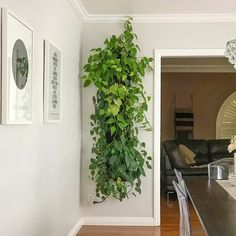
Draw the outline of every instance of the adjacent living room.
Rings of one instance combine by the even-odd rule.
[[[161,112],[161,130],[162,152],[161,168],[162,190],[162,211],[178,212],[177,202],[175,196],[172,181],[175,177],[173,168],[181,169],[184,178],[208,178],[207,164],[222,158],[233,156],[226,150],[229,143],[229,139],[234,133],[236,129],[232,129],[230,121],[236,112],[234,105],[236,86],[235,80],[236,76],[234,69],[230,65],[226,58],[212,58],[165,58],[162,60],[161,103],[162,107]],[[197,226],[201,227],[197,217],[192,208],[193,219]],[[161,222],[165,225],[165,217]]]

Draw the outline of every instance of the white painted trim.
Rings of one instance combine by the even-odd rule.
[[[154,150],[154,158],[153,156],[154,163],[153,167],[154,175],[154,195],[153,197],[154,201],[153,205],[154,219],[155,225],[160,225],[160,149],[161,137],[160,139],[161,131],[161,58],[166,57],[199,57],[197,56],[206,57],[220,57],[224,56],[224,49],[167,49],[155,49],[154,82],[154,104],[153,108],[154,120],[154,146],[153,144]]]
[[[229,64],[230,65],[176,65],[172,64],[174,65],[163,65],[162,68],[162,72],[167,73],[235,73],[236,71],[233,66]]]
[[[208,57],[206,56],[215,57],[220,57],[224,56],[225,49],[155,49],[155,54],[158,55],[158,54],[162,56],[163,57],[167,57],[169,58],[174,57],[172,58],[179,57]],[[209,54],[210,53],[212,54]]]
[[[156,49],[154,52],[154,82],[153,80],[154,88],[154,93],[153,98],[154,96],[153,109],[153,130],[154,128],[153,137],[153,175],[154,180],[153,193],[153,214],[155,226],[160,226],[160,191],[161,187],[160,174],[160,158],[161,148],[160,144],[161,136],[161,86],[161,54],[158,54]]]
[[[155,225],[154,218],[150,217],[82,217],[74,226],[68,234],[67,236],[76,236],[79,232],[83,225],[96,225],[101,226],[99,225],[108,226],[153,226]]]
[[[125,15],[128,15],[132,17],[135,23],[200,23],[204,22],[205,23],[226,22],[236,22],[236,14],[127,14],[117,15],[119,14],[112,15],[106,14],[108,15],[94,14],[88,14],[85,19],[85,23],[112,23],[123,22],[125,18]]]
[[[83,218],[81,218],[74,226],[68,234],[67,236],[76,236],[79,232],[83,225],[84,225]]]
[[[86,22],[88,17],[88,13],[82,2],[79,0],[67,0],[75,12],[83,23],[85,23]]]
[[[67,0],[70,4],[81,20],[85,23],[112,23],[123,22],[125,18],[125,15],[128,15],[132,17],[136,23],[193,23],[202,22],[206,23],[219,22],[236,22],[236,14],[127,14],[128,13],[120,14],[89,14],[87,10],[81,1],[82,0]]]
[[[153,226],[155,225],[153,217],[84,217],[82,218],[84,226],[85,225],[96,225],[115,226]]]

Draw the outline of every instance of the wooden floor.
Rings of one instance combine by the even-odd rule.
[[[167,201],[163,198],[161,201],[161,227],[124,227],[102,226],[83,226],[78,235],[76,236],[161,236],[159,235],[166,236],[179,236],[179,218],[178,203],[176,199],[172,199],[167,205]],[[190,205],[191,220],[193,232],[193,236],[205,236],[205,233],[204,233],[198,218],[192,206]]]

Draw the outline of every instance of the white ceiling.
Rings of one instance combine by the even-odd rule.
[[[236,14],[236,0],[76,0],[81,2],[89,15],[120,15],[151,14]]]

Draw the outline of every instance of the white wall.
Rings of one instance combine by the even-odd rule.
[[[80,119],[80,97],[78,76],[82,25],[67,0],[23,0],[19,1],[13,0],[1,0],[0,5],[8,8],[17,16],[34,29],[34,53],[33,104],[33,116],[34,120],[32,125],[18,125],[0,126],[0,210],[0,235],[9,236],[66,236],[81,215],[79,207],[80,157],[80,140],[81,136]],[[43,124],[43,39],[48,39],[60,48],[63,54],[62,95],[62,122],[58,124]]]
[[[139,38],[139,44],[143,55],[154,56],[154,49],[203,49],[224,48],[227,40],[231,39],[236,37],[234,30],[236,23],[187,23],[145,24],[137,23],[134,28]],[[153,172],[149,170],[147,177],[144,181],[142,187],[143,192],[141,196],[137,198],[132,198],[121,203],[116,200],[109,200],[99,205],[89,206],[86,202],[88,193],[94,193],[94,186],[88,177],[89,173],[88,170],[89,160],[91,156],[91,148],[92,142],[89,133],[90,126],[89,121],[89,117],[93,110],[91,98],[94,92],[94,88],[87,88],[82,90],[82,132],[83,142],[82,146],[83,151],[82,158],[82,186],[81,199],[84,216],[118,216],[122,217],[126,216],[137,217],[153,217]],[[119,34],[122,29],[122,24],[86,24],[85,30],[83,36],[83,61],[86,62],[90,49],[101,46],[105,38],[113,34]],[[152,132],[148,132],[142,131],[141,138],[148,143],[147,147],[150,153],[153,154],[153,136]],[[153,73],[149,73],[144,80],[147,93],[153,96]],[[148,114],[149,120],[153,122],[153,106],[151,102]],[[155,157],[159,160],[159,156]]]

